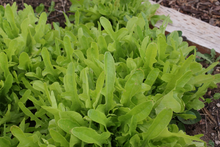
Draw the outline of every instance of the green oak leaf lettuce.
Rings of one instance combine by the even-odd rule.
[[[166,37],[163,31],[169,18],[165,20],[164,27],[150,29],[149,22],[153,23],[160,17],[153,17],[158,5],[151,5],[147,2],[141,6],[141,1],[124,0],[104,1],[96,0],[92,1],[82,0],[77,1],[72,0],[73,5],[70,10],[75,12],[75,24],[71,23],[66,15],[66,28],[58,27],[54,22],[52,30],[51,24],[46,24],[47,17],[44,11],[38,18],[31,7],[26,5],[24,10],[17,12],[16,3],[12,6],[0,7],[0,107],[0,146],[37,146],[41,147],[54,146],[90,146],[117,147],[126,146],[130,147],[161,146],[206,146],[205,142],[200,139],[201,135],[189,136],[179,129],[177,125],[171,123],[171,119],[195,119],[196,116],[189,112],[203,108],[204,104],[200,99],[208,88],[214,88],[220,81],[219,75],[211,75],[207,72],[217,64],[215,62],[207,69],[201,67],[195,60],[195,55],[187,56],[196,47],[189,47],[175,31]]]

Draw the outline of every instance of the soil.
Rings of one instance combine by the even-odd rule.
[[[218,87],[213,89],[208,89],[207,92],[203,97],[206,98],[211,98],[213,101],[210,104],[206,103],[205,108],[199,111],[202,117],[201,121],[195,124],[191,125],[185,125],[186,129],[186,133],[190,135],[203,134],[205,135],[201,139],[207,142],[210,146],[215,147],[220,146],[220,99],[213,100],[214,93],[220,93],[220,84],[217,84]],[[153,0],[164,6],[175,9],[180,12],[191,16],[199,19],[210,24],[211,25],[220,27],[220,0]],[[55,11],[50,14],[48,18],[48,23],[59,22],[61,26],[65,26],[65,19],[63,15],[63,12],[67,13],[67,15],[71,15],[68,11],[72,3],[68,0],[53,0],[55,3]],[[51,0],[1,0],[0,5],[13,4],[11,3],[16,2],[18,6],[18,10],[22,10],[24,7],[24,3],[31,5],[34,9],[42,3],[45,5],[45,9],[46,13],[51,4]],[[220,73],[220,64],[214,70],[213,74]],[[204,61],[200,63],[205,67],[210,66]]]
[[[152,0],[166,7],[172,8],[178,11],[187,15],[189,15],[196,18],[208,23],[211,25],[220,27],[220,0]]]
[[[65,18],[63,14],[64,11],[67,15],[68,15],[72,14],[68,12],[71,5],[71,4],[70,0],[53,0],[55,2],[55,11],[51,13],[48,17],[48,23],[57,22],[61,23],[60,24],[60,26],[64,27],[65,25]],[[51,0],[0,0],[0,5],[6,6],[6,4],[10,4],[11,6],[15,1],[18,7],[18,10],[22,10],[24,7],[24,3],[25,3],[32,6],[34,9],[42,3],[45,7],[45,12],[49,12],[49,10],[48,10],[51,4]]]

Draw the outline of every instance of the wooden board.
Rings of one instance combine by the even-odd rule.
[[[201,52],[205,53],[209,53],[211,48],[215,49],[216,52],[220,54],[220,28],[218,27],[213,26],[200,20],[187,15],[181,13],[173,9],[162,6],[159,6],[161,7],[157,10],[156,15],[165,15],[165,16],[169,15],[173,23],[168,25],[166,29],[167,32],[171,32],[177,30],[181,30],[183,34],[187,39],[187,42],[191,45],[195,45]],[[156,27],[157,27],[161,26],[162,22],[163,21],[159,21],[158,23],[157,21]],[[153,4],[156,4],[152,0],[148,0]]]

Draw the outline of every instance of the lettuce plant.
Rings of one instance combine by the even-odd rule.
[[[13,125],[29,126],[29,122],[25,124],[25,121],[29,118],[24,115],[28,114],[32,114],[32,118],[38,122],[42,122],[38,118],[31,113],[35,111],[35,107],[31,104],[31,109],[24,107],[30,105],[31,101],[26,102],[29,96],[34,93],[34,97],[40,93],[31,87],[30,81],[32,81],[33,77],[46,80],[48,78],[42,76],[42,70],[44,67],[40,54],[41,54],[41,48],[46,47],[51,49],[54,48],[50,45],[54,44],[55,38],[60,38],[61,33],[59,30],[51,30],[51,24],[46,24],[47,18],[46,13],[42,13],[39,18],[36,17],[34,12],[31,6],[25,5],[25,9],[17,12],[17,7],[15,2],[12,6],[7,5],[6,8],[0,5],[0,74],[1,83],[0,94],[0,133],[1,137],[0,146],[16,146],[17,142],[18,142],[16,138],[10,139],[12,136],[10,132],[10,127]],[[54,28],[60,28],[54,23]],[[8,144],[8,140],[11,140],[10,145]],[[24,110],[25,112],[20,111]]]
[[[95,0],[69,0],[73,3],[72,4],[70,8],[70,12],[74,12],[75,13],[80,12],[82,15],[79,21],[84,24],[89,22],[93,22],[98,27],[97,22],[98,22],[101,16],[103,16],[109,19],[113,26],[114,29],[117,25],[121,27],[125,27],[128,20],[128,17],[137,16],[142,12],[146,15],[146,19],[148,19],[153,26],[158,20],[164,20],[166,17],[163,15],[155,15],[156,10],[159,8],[159,4],[153,4],[153,5],[147,0]]]
[[[0,7],[1,13],[0,37],[1,49],[0,55],[1,85],[0,93],[2,102],[0,127],[1,131],[0,146],[36,147],[75,146],[87,146],[143,147],[148,146],[152,147],[163,146],[177,147],[192,146],[207,146],[200,138],[202,135],[189,136],[175,125],[170,123],[173,117],[177,117],[185,119],[195,119],[195,115],[188,112],[192,109],[198,110],[204,107],[204,103],[198,99],[204,94],[208,87],[215,87],[220,80],[220,76],[207,74],[217,63],[215,62],[206,69],[195,61],[195,55],[187,55],[196,47],[191,47],[179,37],[177,32],[173,32],[166,38],[164,34],[165,27],[170,18],[165,19],[163,25],[159,28],[150,29],[146,14],[142,13],[137,16],[129,17],[125,27],[114,27],[108,19],[100,16],[98,28],[94,23],[81,23],[80,19],[84,17],[78,10],[75,16],[75,24],[71,24],[67,17],[66,28],[59,28],[54,22],[52,30],[50,25],[46,24],[46,14],[42,13],[39,19],[34,16],[33,9],[27,5],[25,10],[16,13],[16,5],[11,6]]]

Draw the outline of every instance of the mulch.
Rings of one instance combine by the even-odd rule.
[[[168,7],[176,10],[187,15],[189,15],[196,18],[208,23],[211,25],[220,27],[220,1],[218,0],[152,0],[166,7]]]

